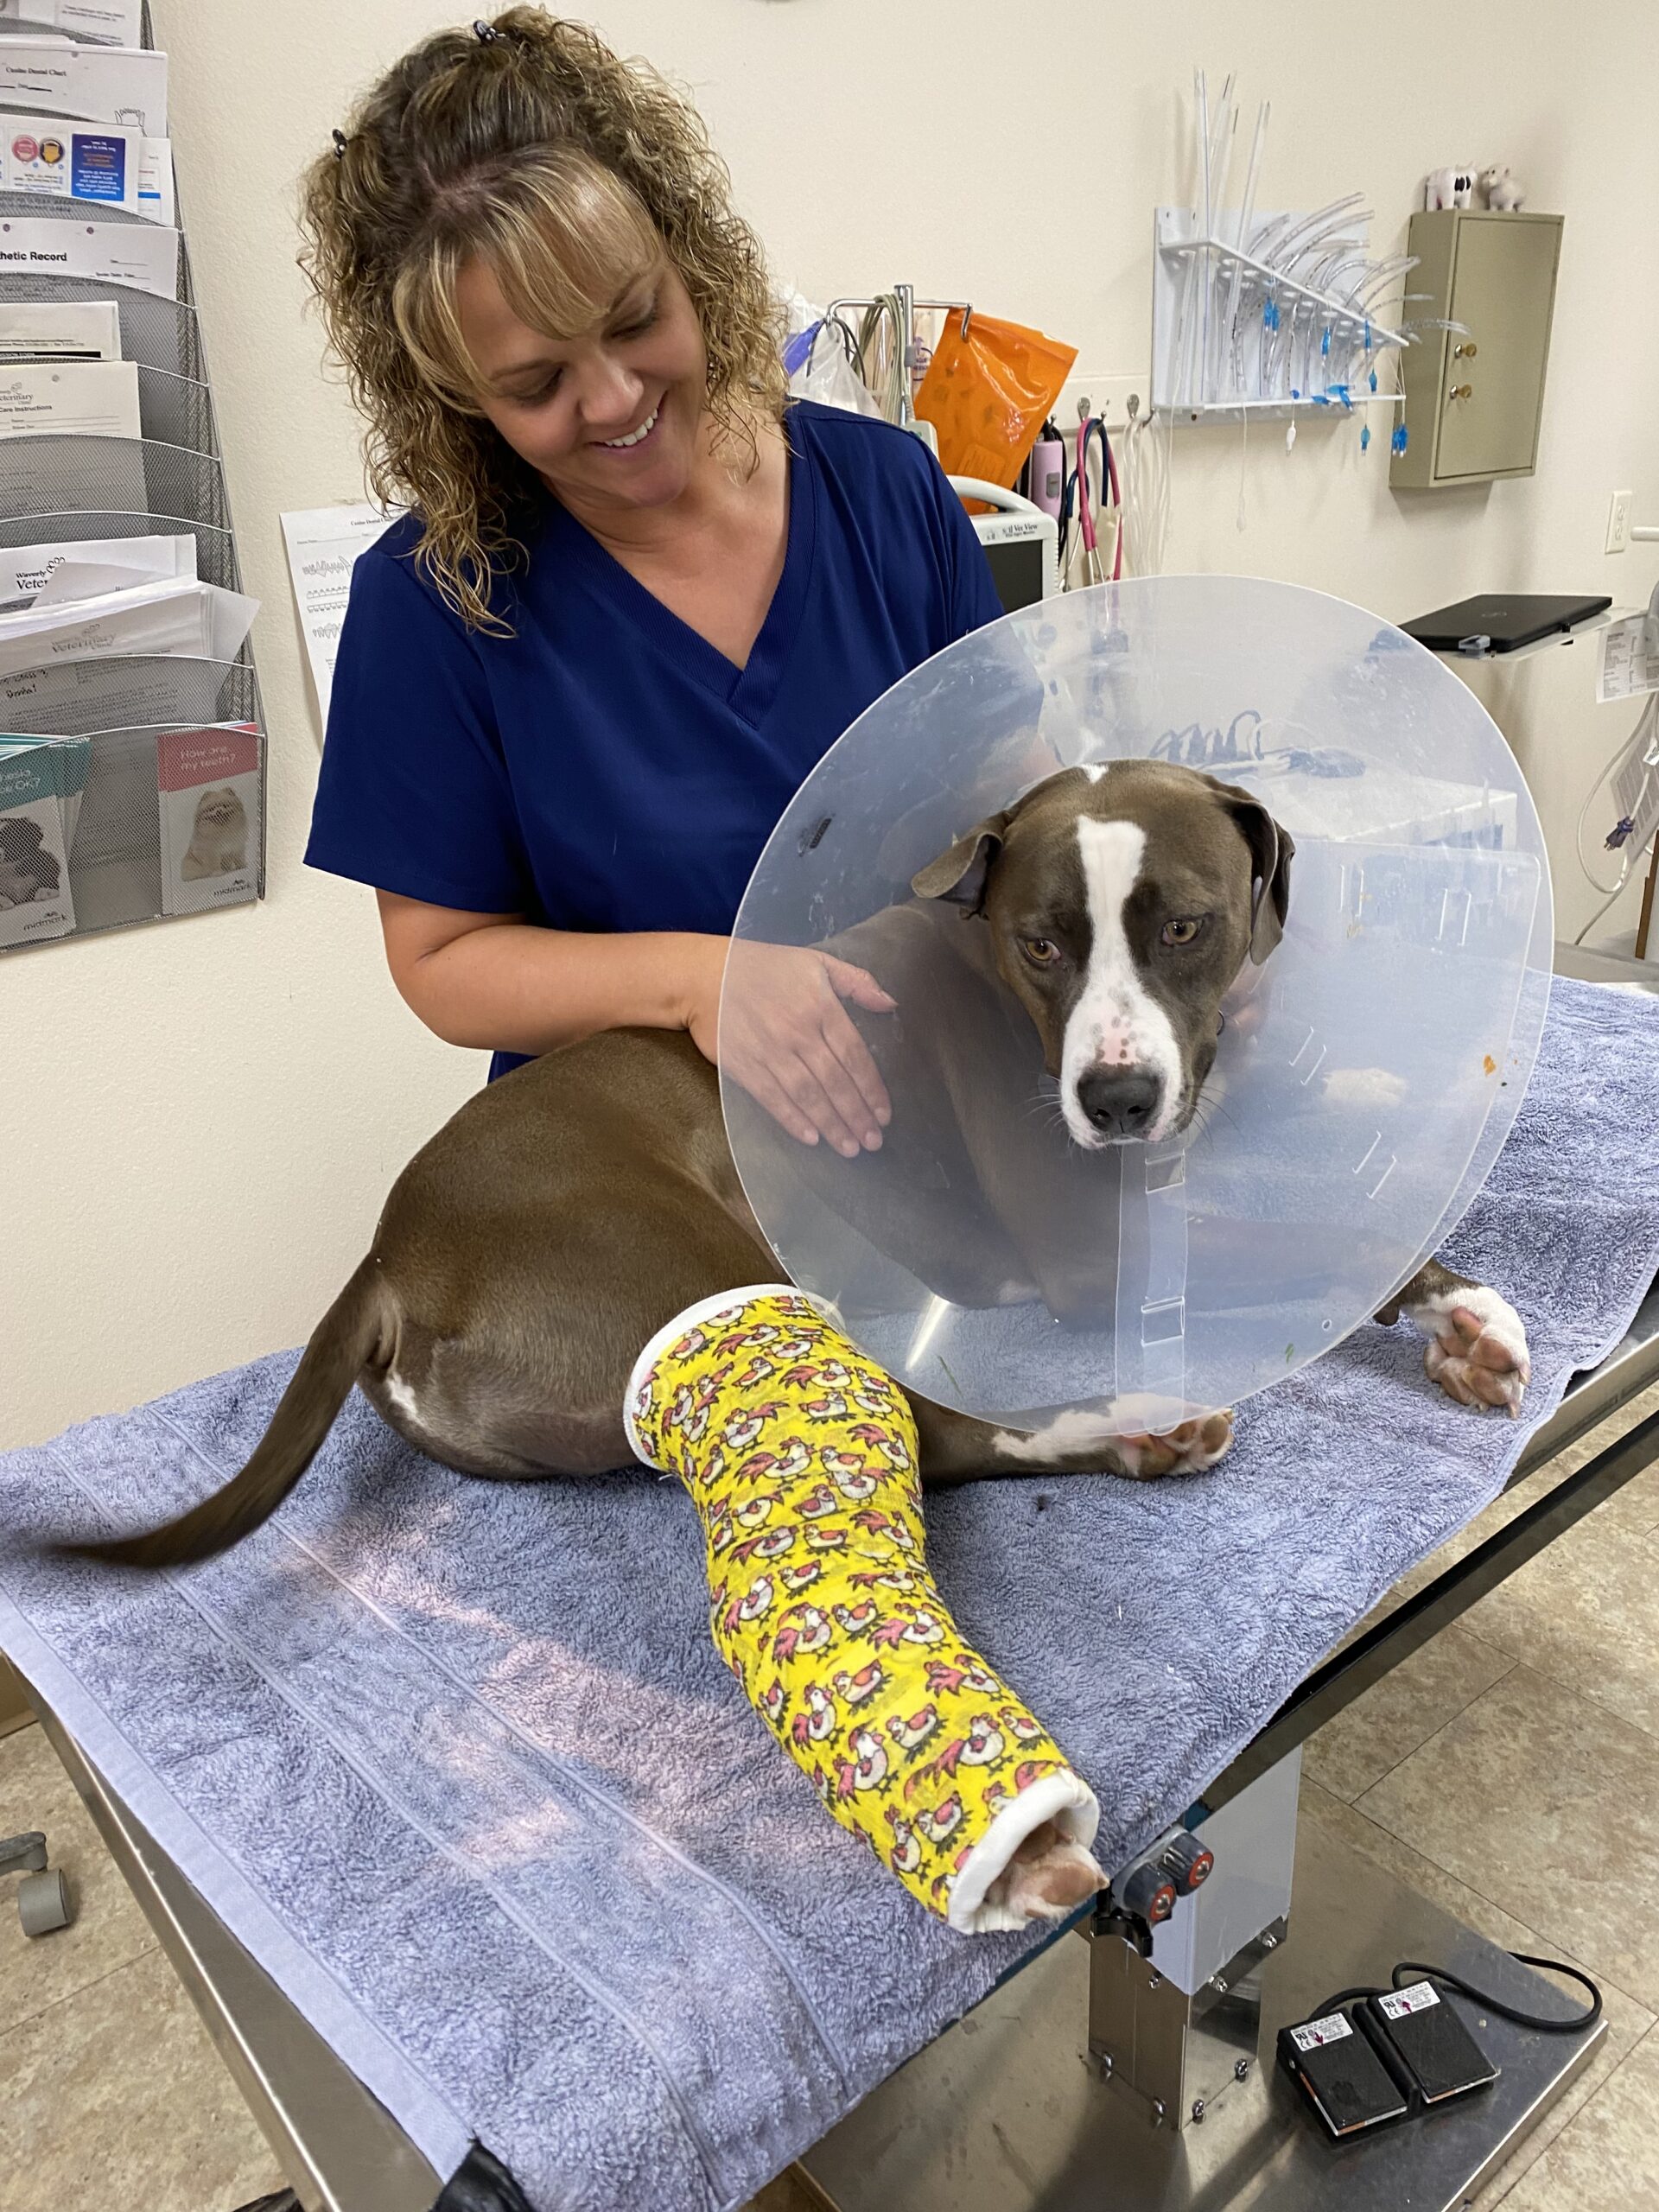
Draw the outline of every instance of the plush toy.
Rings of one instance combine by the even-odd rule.
[[[1470,168],[1449,167],[1430,173],[1425,183],[1425,207],[1430,211],[1448,208],[1469,208],[1474,204],[1475,173]]]
[[[1497,212],[1513,212],[1520,210],[1523,203],[1523,192],[1507,166],[1491,166],[1480,172],[1478,185],[1486,207]]]
[[[683,1481],[704,1525],[715,1644],[780,1745],[800,1764],[833,1816],[863,1839],[922,1904],[967,1934],[1060,1917],[1104,1885],[1089,1850],[1099,1819],[1096,1800],[1041,1725],[957,1630],[926,1568],[915,1422],[904,1394],[798,1290],[772,1287],[734,1292],[677,1315],[644,1350],[630,1380],[626,1414],[630,1441],[642,1460]]]

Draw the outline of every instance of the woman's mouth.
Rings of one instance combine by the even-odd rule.
[[[595,442],[603,451],[625,452],[637,448],[647,441],[653,432],[659,420],[662,404],[660,400],[646,418],[633,430],[623,436],[613,440]]]

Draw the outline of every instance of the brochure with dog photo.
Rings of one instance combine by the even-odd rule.
[[[0,756],[0,946],[11,947],[60,937],[75,929],[75,917],[69,882],[62,810],[53,747],[36,747]]]
[[[259,733],[256,725],[238,723],[167,733],[159,738],[157,763],[163,912],[181,915],[249,899],[257,896],[261,829],[259,815]]]

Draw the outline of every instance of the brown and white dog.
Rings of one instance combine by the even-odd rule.
[[[86,1548],[105,1559],[155,1567],[211,1556],[262,1522],[304,1471],[355,1382],[393,1429],[425,1453],[465,1471],[511,1478],[605,1471],[628,1459],[620,1414],[626,1382],[639,1344],[693,1300],[777,1274],[740,1182],[725,1134],[716,1073],[681,1033],[618,1030],[544,1056],[474,1096],[418,1154],[391,1189],[369,1253],[316,1328],[264,1438],[243,1469],[219,1493],[161,1529]],[[1082,1176],[1105,1146],[1179,1134],[1192,1122],[1213,1063],[1222,1001],[1248,959],[1268,958],[1287,913],[1292,842],[1253,798],[1192,771],[1155,762],[1062,771],[974,829],[913,878],[914,898],[840,938],[833,949],[881,977],[906,935],[928,931],[964,990],[1016,1000],[1034,1027],[1071,1138],[1068,1173]],[[913,1061],[963,1109],[948,1133],[895,1119],[880,1152],[843,1163],[824,1145],[795,1154],[846,1219],[879,1214],[886,1240],[939,1295],[983,1305],[1034,1288],[1059,1319],[1079,1318],[1091,1293],[1065,1277],[1065,1239],[1031,1215],[1037,1202],[1008,1167],[997,1136],[1029,1100],[992,1095],[1010,1076],[981,1057],[958,1066],[959,1024],[855,1015],[895,1097],[915,1089]],[[1218,1413],[1159,1437],[1108,1436],[1090,1416],[1068,1414],[1036,1435],[1016,1432],[914,1398],[925,1481],[1089,1469],[1137,1478],[1207,1469],[1229,1448],[1231,1416]],[[1430,1264],[1397,1294],[1380,1319],[1409,1315],[1427,1337],[1427,1372],[1460,1403],[1517,1408],[1529,1373],[1522,1325],[1501,1296]],[[938,1210],[918,1203],[918,1185],[941,1169],[982,1201],[969,1249],[929,1250]]]
[[[950,1096],[949,1126],[897,1109],[880,1150],[848,1163],[825,1146],[793,1147],[786,1166],[846,1221],[880,1220],[880,1240],[938,1294],[971,1305],[1039,1294],[1059,1320],[1089,1321],[1097,1287],[1068,1257],[1083,1183],[1108,1145],[1178,1135],[1192,1122],[1214,1061],[1222,1001],[1247,961],[1269,957],[1287,913],[1292,842],[1254,799],[1184,767],[1128,763],[1060,772],[974,829],[913,878],[914,898],[844,934],[832,949],[884,980],[925,971],[936,990],[925,1020],[855,1014],[894,1097]],[[776,1274],[727,1143],[717,1075],[683,1033],[621,1030],[542,1057],[474,1097],[418,1154],[392,1187],[368,1254],[315,1332],[263,1440],[231,1483],[192,1510],[150,1533],[79,1548],[112,1561],[155,1567],[211,1556],[264,1521],[303,1473],[355,1382],[392,1428],[424,1452],[467,1472],[514,1478],[609,1470],[628,1459],[621,1408],[632,1359],[651,1334],[694,1301]],[[1105,1471],[1138,1478],[1208,1469],[1231,1443],[1231,1415],[1217,1413],[1160,1436],[1109,1436],[1087,1412],[1065,1413],[1033,1435],[974,1419],[913,1395],[925,1482],[1011,1472]],[[1522,1324],[1502,1297],[1430,1263],[1380,1317],[1408,1313],[1429,1337],[1428,1373],[1464,1404],[1517,1407],[1529,1375]],[[1088,1898],[1104,1878],[1089,1853],[1047,1822],[1027,1837],[998,1884],[1015,1916],[1053,1920]],[[1033,1027],[1070,1138],[1058,1172],[1033,1179],[1005,1141],[1030,1103],[1030,1031]],[[951,1233],[938,1191],[973,1193],[972,1233]],[[999,1028],[1022,1049],[982,1051]]]

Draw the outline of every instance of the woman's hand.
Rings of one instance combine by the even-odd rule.
[[[880,1147],[880,1130],[891,1119],[891,1102],[874,1059],[842,1004],[844,1000],[874,1014],[895,1011],[895,1002],[866,970],[817,950],[745,942],[740,949],[743,988],[728,1005],[724,1030],[716,1039],[720,992],[728,940],[702,939],[684,1023],[700,1050],[753,1096],[791,1135],[809,1145],[825,1140],[847,1159]]]

